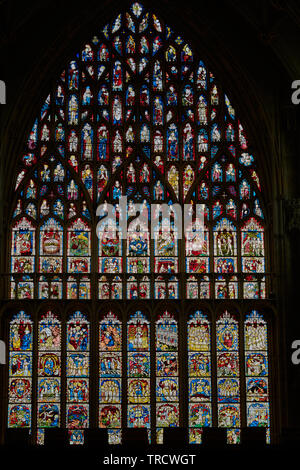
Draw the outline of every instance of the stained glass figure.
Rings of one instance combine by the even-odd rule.
[[[168,160],[178,160],[179,156],[178,151],[179,153],[178,132],[177,127],[175,124],[171,124],[168,129],[167,134],[167,156]]]

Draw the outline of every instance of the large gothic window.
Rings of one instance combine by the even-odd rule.
[[[29,309],[16,314],[10,321],[10,349],[8,426],[34,427],[38,441],[43,443],[45,427],[67,426],[72,444],[84,442],[84,430],[90,424],[91,400],[90,352],[97,346],[98,401],[96,405],[98,426],[108,429],[110,442],[121,442],[121,427],[147,427],[151,439],[162,442],[164,427],[185,425],[189,428],[190,442],[201,442],[202,427],[216,425],[228,428],[228,442],[238,442],[241,425],[270,427],[269,403],[267,322],[262,311],[251,311],[246,319],[236,311],[208,312],[200,306],[202,301],[241,299],[254,301],[268,297],[265,256],[265,220],[259,175],[246,132],[222,86],[189,44],[158,17],[138,3],[134,4],[99,30],[65,66],[37,115],[19,160],[15,183],[15,203],[12,207],[8,296],[17,300],[74,300],[80,305],[65,319],[49,308],[36,320]],[[152,300],[171,302],[175,299],[199,301],[199,307],[188,313],[163,306],[155,314],[140,307],[141,301]],[[113,306],[116,300],[129,303],[130,315],[120,314]],[[88,316],[84,300],[97,300],[97,311]],[[33,350],[38,354],[38,369],[33,371]],[[112,308],[102,313],[103,301],[110,301]],[[33,343],[33,329],[38,328],[38,346]],[[199,224],[199,206],[204,212],[203,224]],[[169,217],[160,209],[163,203],[169,210]],[[184,211],[189,215],[189,224],[184,226]],[[183,397],[188,397],[188,407],[182,406]],[[124,217],[128,231],[123,237]],[[127,197],[126,208],[120,201]]]

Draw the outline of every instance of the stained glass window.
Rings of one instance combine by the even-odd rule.
[[[235,443],[239,442],[240,436],[240,425],[241,421],[240,404],[240,380],[239,357],[239,327],[238,322],[233,315],[226,311],[217,319],[216,332],[217,366],[218,413],[218,426],[227,428],[227,443]]]
[[[71,317],[67,323],[67,381],[67,394],[66,425],[69,430],[70,440],[70,444],[81,444],[84,440],[84,434],[83,430],[88,427],[89,423],[89,369],[90,329],[89,322],[84,314],[77,310]]]
[[[129,277],[129,281],[127,284],[127,298],[132,299],[143,298],[145,299],[150,298],[150,285],[148,276],[140,276],[143,274],[150,274],[150,232],[147,224],[137,224],[135,223],[130,225],[128,233],[127,244],[127,273],[134,275]],[[148,211],[147,204],[144,208]]]
[[[12,298],[120,299],[233,298],[264,298],[266,294],[263,203],[261,199],[261,185],[255,161],[246,131],[236,114],[228,95],[224,94],[218,81],[190,45],[161,19],[139,3],[133,3],[125,14],[120,14],[83,45],[80,51],[66,64],[36,118],[20,159],[16,182],[16,200],[12,215],[11,272],[10,294]],[[97,227],[96,211],[98,206],[112,204],[115,210],[116,229],[113,233],[105,224],[97,231],[98,237],[91,236]],[[189,204],[192,221],[186,228],[175,209],[176,205]],[[204,207],[204,228],[197,227],[196,216],[199,203]],[[124,240],[120,235],[120,221],[122,217],[130,227]],[[168,217],[158,208],[151,212],[151,204],[165,204],[170,210]],[[97,274],[97,289],[91,287],[91,275]],[[120,196],[127,197],[126,212],[120,201]],[[186,273],[179,286],[178,273]],[[38,266],[35,270],[35,256],[39,254]],[[185,250],[185,259],[177,255]],[[141,223],[138,213],[145,216]]]
[[[10,323],[9,351],[9,379],[8,410],[8,428],[30,428],[32,424],[32,368],[33,332],[33,323],[30,317],[23,311],[20,312],[14,316]]]
[[[122,399],[122,323],[111,311],[100,321],[99,340],[99,427],[108,429],[109,443],[114,444],[121,443],[122,411],[121,405]]]
[[[269,382],[268,378],[269,374],[268,363],[268,339],[267,324],[263,317],[257,311],[253,310],[246,318],[244,324],[245,346],[245,363],[247,414],[247,426],[252,427],[266,427],[267,442],[270,442],[270,421],[269,398]]]
[[[157,435],[156,439],[158,443],[163,443],[163,429],[167,427],[179,427],[179,381],[178,377],[179,373],[178,356],[178,325],[173,315],[166,311],[160,316],[156,322],[156,417]]]
[[[38,403],[37,416],[37,433],[38,443],[41,444],[44,442],[44,436],[45,428],[59,427],[61,418],[60,406],[61,394],[61,324],[57,317],[50,311],[39,320],[38,333],[38,384],[37,399]]]
[[[189,391],[189,439],[190,443],[201,443],[201,436],[203,427],[212,426],[212,408],[211,375],[211,327],[206,315],[199,311],[192,315],[188,321],[188,371],[189,383],[188,387]]]

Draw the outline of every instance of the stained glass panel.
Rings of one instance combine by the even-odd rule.
[[[202,428],[208,426],[212,426],[212,408],[211,385],[211,338],[210,323],[205,315],[202,312],[198,311],[190,317],[187,323],[188,337],[188,348],[189,406],[189,439],[190,443],[201,443]]]
[[[131,316],[127,324],[127,391],[127,398],[128,402],[127,411],[127,424],[129,428],[140,427],[144,427],[150,429],[151,424],[150,413],[150,324],[146,317],[141,311],[138,311]]]
[[[99,427],[108,429],[109,442],[114,444],[121,443],[122,407],[121,408],[122,398],[122,386],[121,382],[122,374],[122,325],[120,320],[111,311],[100,321],[99,340]]]
[[[81,444],[84,440],[84,434],[83,430],[88,427],[89,423],[89,361],[90,339],[90,325],[85,315],[77,310],[70,318],[67,324],[66,347],[67,345],[67,374],[66,425],[69,430],[70,444]]]
[[[45,429],[47,428],[60,427],[61,378],[61,324],[56,315],[50,311],[41,317],[38,327],[38,361],[39,367],[37,397],[38,404],[37,413],[38,443],[43,445]]]
[[[166,311],[156,320],[156,421],[157,433],[156,437],[157,443],[163,443],[163,428],[168,427],[179,427],[179,386],[178,347],[178,325],[173,315]]]
[[[268,344],[267,329],[267,324],[262,315],[254,310],[247,315],[244,323],[245,343],[245,362],[247,414],[247,426],[252,427],[260,426],[266,428],[266,432],[267,442],[270,443],[270,421],[269,398]]]
[[[34,287],[32,275],[35,269],[35,229],[33,224],[27,219],[24,217],[13,226],[12,233],[11,260],[11,273],[17,273],[18,277],[12,276],[11,291],[11,298],[30,299],[34,298]]]

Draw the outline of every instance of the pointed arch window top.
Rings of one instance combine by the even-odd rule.
[[[80,50],[65,66],[50,94],[46,98],[26,140],[16,177],[16,199],[12,212],[11,272],[15,275],[11,282],[11,297],[33,299],[37,294],[43,298],[89,299],[95,295],[101,299],[121,299],[178,298],[183,291],[188,298],[265,298],[266,292],[264,237],[265,219],[260,180],[255,159],[250,150],[250,141],[229,97],[213,74],[183,37],[178,35],[158,16],[136,1],[127,10],[116,17],[89,41],[85,41]],[[199,205],[204,206],[205,250],[186,249],[186,240],[177,240],[176,233],[170,234],[170,240],[158,239],[152,244],[148,238],[150,215],[140,231],[145,235],[143,239],[123,241],[120,236],[120,197],[127,197],[129,206],[138,203],[149,209],[151,204],[183,205],[190,204],[193,222]],[[100,204],[112,204],[116,209],[118,236],[113,242],[107,233],[95,238],[97,210]],[[38,235],[45,235],[44,228],[55,224],[61,236],[56,234],[61,259],[40,250]],[[183,290],[176,274],[181,272],[187,274]],[[17,245],[25,247],[26,238],[31,240],[23,253],[17,251]],[[97,285],[92,285],[92,274],[98,274]],[[144,244],[144,250],[135,250],[138,242]],[[138,275],[155,275],[141,281]],[[157,233],[163,223],[157,218]],[[57,278],[45,279],[45,275],[55,274]],[[43,277],[21,275],[36,274]]]

